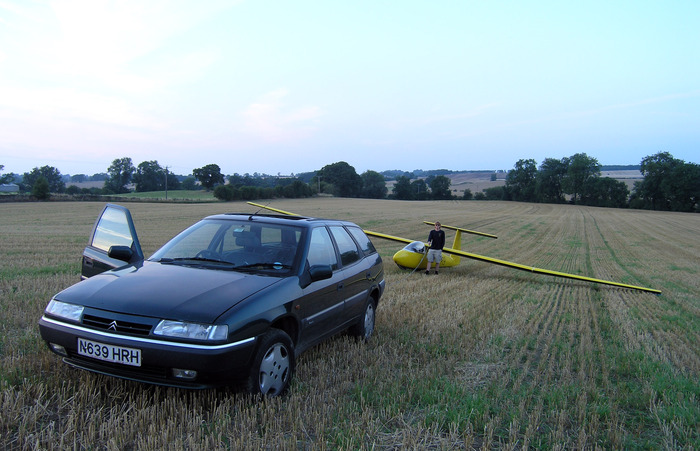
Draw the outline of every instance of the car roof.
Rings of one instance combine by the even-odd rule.
[[[224,213],[209,216],[203,219],[231,220],[242,221],[259,222],[271,224],[283,224],[300,226],[309,228],[318,225],[340,225],[360,227],[349,221],[321,218],[301,216],[295,216],[278,214],[242,213]]]

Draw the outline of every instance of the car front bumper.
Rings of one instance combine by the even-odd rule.
[[[39,322],[41,336],[52,351],[63,357],[64,362],[72,366],[94,372],[130,380],[160,385],[197,389],[221,386],[234,385],[247,377],[249,364],[257,341],[255,337],[231,343],[219,344],[197,344],[160,340],[151,338],[127,336],[88,328],[76,324],[66,323],[43,315]],[[78,354],[78,338],[107,345],[140,350],[140,366],[135,366],[104,361]],[[192,371],[196,371],[196,376],[192,377]]]

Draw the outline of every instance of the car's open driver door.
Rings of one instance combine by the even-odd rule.
[[[144,257],[135,229],[130,212],[127,208],[113,204],[107,204],[95,222],[88,245],[83,252],[81,274],[82,279],[88,278],[102,272],[129,264],[133,264],[143,261]]]

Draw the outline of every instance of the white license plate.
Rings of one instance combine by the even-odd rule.
[[[78,338],[78,354],[89,357],[105,361],[135,366],[141,366],[141,349],[123,347],[105,344]]]

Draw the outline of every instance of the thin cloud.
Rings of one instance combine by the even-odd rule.
[[[36,89],[28,90],[17,87],[13,89],[0,86],[0,106],[28,112],[33,112],[47,118],[66,120],[77,120],[132,127],[147,127],[151,128],[160,126],[158,121],[135,111],[126,101],[117,97],[106,96],[79,91],[71,88],[52,88],[40,90]]]
[[[317,130],[315,120],[322,116],[323,112],[318,106],[289,107],[285,101],[289,92],[283,88],[266,94],[258,101],[250,105],[243,113],[245,121],[245,132],[252,134],[267,142],[273,142],[296,141],[307,137]]]
[[[699,90],[682,93],[678,93],[642,99],[632,102],[620,103],[608,105],[593,109],[568,113],[567,116],[573,117],[594,115],[599,113],[613,110],[626,109],[645,105],[662,103],[673,100],[696,97],[700,96],[700,91]]]

